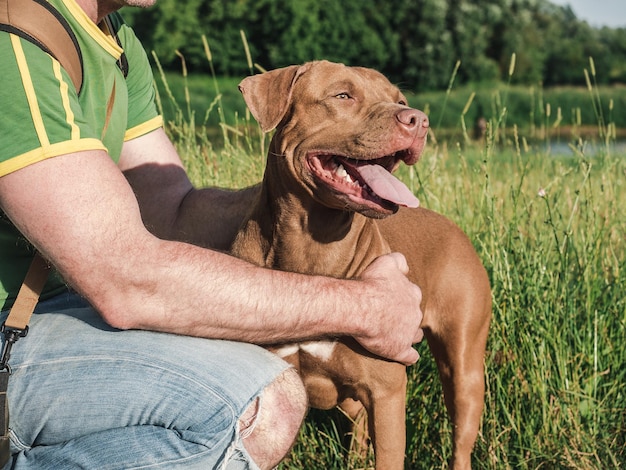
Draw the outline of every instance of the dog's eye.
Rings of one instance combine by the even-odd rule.
[[[335,98],[342,99],[350,99],[351,97],[348,93],[344,92],[342,93],[338,93],[340,94],[335,95]]]
[[[407,102],[405,100],[401,100],[397,103],[403,106],[408,106]]]

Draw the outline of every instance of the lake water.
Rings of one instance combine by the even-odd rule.
[[[537,144],[537,148],[538,148],[553,156],[575,156],[580,155],[571,148],[568,142],[560,141],[550,141],[552,142]],[[599,153],[605,153],[606,149],[605,145],[598,142],[585,141],[581,149],[585,156],[595,156]],[[611,142],[609,149],[611,155],[619,155],[626,156],[626,140],[619,140],[617,141]]]

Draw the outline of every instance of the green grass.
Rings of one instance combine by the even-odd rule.
[[[625,339],[626,315],[626,264],[625,260],[626,214],[622,203],[626,200],[626,156],[555,158],[532,150],[527,153],[506,150],[457,150],[449,153],[432,150],[420,164],[419,172],[428,174],[418,191],[426,205],[453,218],[469,234],[490,274],[494,300],[493,319],[486,361],[488,390],[482,432],[476,447],[475,460],[477,468],[619,468],[625,465],[626,403]],[[424,451],[448,454],[450,436],[441,423],[429,420],[416,434],[408,455],[414,455],[414,468],[446,468],[439,456],[425,464],[421,460]],[[429,401],[416,414],[434,409],[443,414],[431,392],[434,386],[421,384],[421,368],[433,375],[433,365],[421,363],[413,372],[411,397],[419,397],[414,403]]]
[[[599,110],[606,104],[592,84],[587,92],[586,112],[595,113],[593,132],[584,136],[575,129],[547,119],[546,125],[573,149],[569,155],[555,155],[533,135],[541,125],[529,126],[527,116],[521,118],[503,113],[514,92],[504,85],[498,92],[501,106],[485,110],[490,125],[485,140],[475,143],[463,132],[429,144],[421,161],[413,168],[402,168],[399,175],[416,193],[424,206],[442,213],[458,223],[471,238],[488,271],[493,289],[493,319],[485,362],[487,387],[484,416],[473,459],[475,469],[599,469],[626,468],[626,154],[614,149],[614,120]],[[214,81],[220,92],[195,111],[190,107],[203,80],[180,77],[190,88],[181,108],[168,118],[170,131],[196,185],[241,187],[261,180],[267,140],[245,112],[225,98],[237,93],[234,80]],[[423,358],[410,369],[407,402],[407,469],[446,469],[451,447],[451,433],[435,365],[425,343],[418,347]],[[296,445],[281,469],[363,468],[364,462],[347,462],[342,437],[346,429],[339,413],[312,412],[306,421]],[[430,110],[453,108],[461,124],[465,109],[452,106],[455,97],[429,99]],[[206,112],[221,125],[216,133],[202,126]],[[586,141],[594,141],[599,145],[593,155],[586,153]],[[615,115],[626,110],[614,108]],[[161,95],[162,103],[171,98]]]

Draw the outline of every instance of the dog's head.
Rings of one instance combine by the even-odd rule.
[[[280,166],[290,172],[313,199],[331,208],[355,211],[370,217],[382,217],[396,212],[399,205],[417,207],[419,202],[407,187],[390,174],[403,162],[409,165],[416,163],[425,145],[428,129],[428,120],[425,114],[408,106],[405,96],[381,74],[375,70],[317,60],[300,66],[292,66],[245,78],[239,86],[250,111],[265,133],[277,128],[269,157],[287,159]]]

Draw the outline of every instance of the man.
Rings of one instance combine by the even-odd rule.
[[[0,60],[3,65],[0,125],[0,292],[4,314],[12,304],[35,248],[56,268],[31,321],[29,334],[12,349],[9,391],[11,440],[14,468],[273,468],[288,452],[306,410],[306,394],[295,370],[256,345],[350,334],[371,352],[408,365],[417,361],[418,353],[410,346],[422,339],[419,289],[405,279],[406,263],[400,254],[385,256],[373,263],[359,280],[340,280],[264,270],[223,254],[237,228],[246,193],[193,188],[155,110],[149,61],[132,31],[114,14],[111,22],[121,47],[101,20],[125,4],[146,7],[156,0],[50,0],[72,27],[80,45],[84,64],[83,85],[79,96],[64,69],[37,46],[12,34],[0,32]],[[116,65],[123,49],[129,65],[127,78]]]

